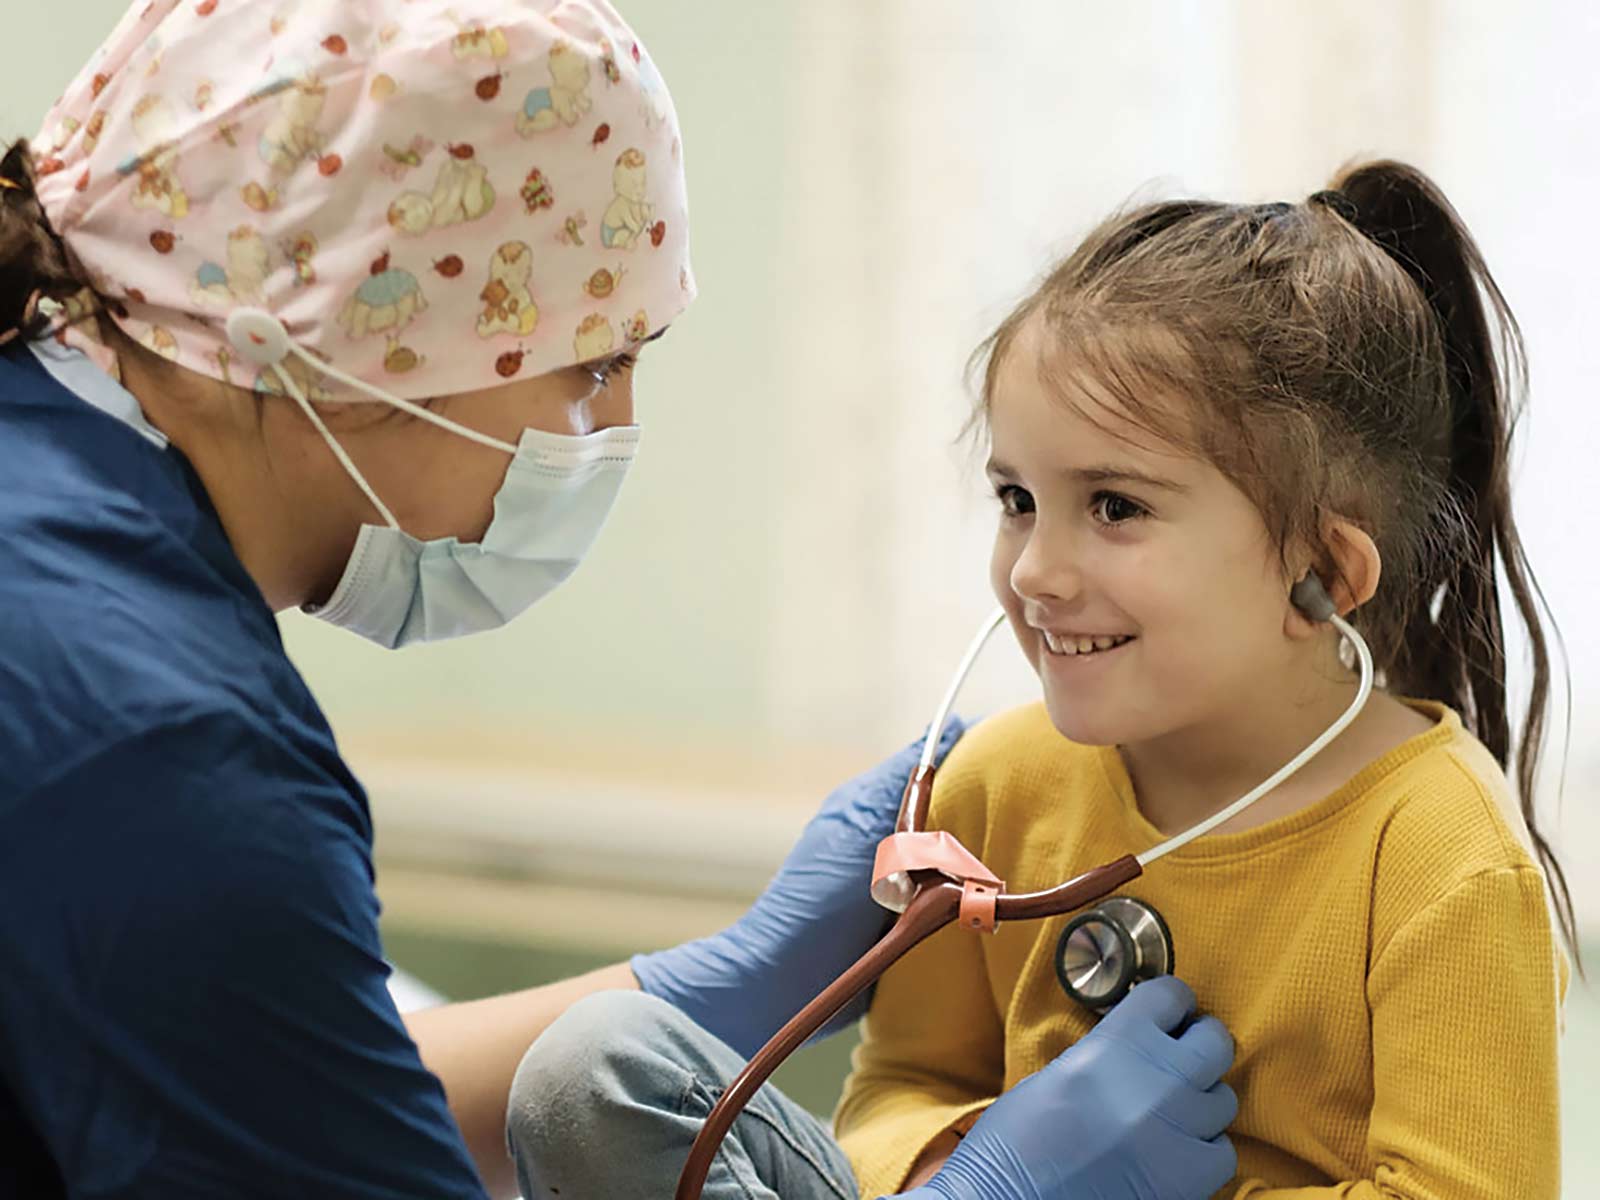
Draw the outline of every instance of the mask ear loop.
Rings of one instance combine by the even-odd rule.
[[[515,456],[518,447],[445,418],[418,404],[386,393],[320,360],[295,343],[278,317],[258,308],[238,308],[231,313],[227,322],[227,337],[243,357],[263,367],[270,368],[284,390],[300,407],[349,475],[392,529],[401,530],[401,526],[354,464],[347,452],[332,434],[302,390],[281,364],[292,354],[314,371],[368,396],[477,443]]]
[[[362,475],[346,451],[332,434],[297,383],[280,364],[295,348],[282,323],[260,309],[237,309],[229,317],[226,330],[229,340],[244,358],[272,371],[287,395],[295,401],[333,453],[347,474],[366,496],[390,528],[401,530],[398,521]]]
[[[227,335],[242,355],[259,365],[277,367],[288,355],[294,355],[313,370],[367,396],[482,445],[515,456],[518,446],[469,428],[433,412],[422,405],[387,393],[316,358],[294,341],[278,318],[262,309],[245,307],[233,310],[227,321]]]
[[[472,429],[433,412],[424,406],[387,393],[316,358],[292,341],[287,341],[287,351],[316,371],[372,398],[482,445],[513,455],[518,451],[516,445]]]
[[[267,364],[287,393],[292,397],[314,426],[349,476],[363,492],[390,528],[400,530],[400,524],[356,467],[349,455],[333,435],[292,377],[276,363]]]

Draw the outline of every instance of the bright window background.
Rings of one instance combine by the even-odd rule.
[[[1257,0],[1141,0],[1121,5],[821,0],[802,5],[621,0],[671,83],[685,130],[701,300],[648,355],[638,377],[647,446],[603,540],[575,580],[522,622],[499,634],[392,656],[294,615],[284,635],[373,793],[388,936],[398,958],[460,995],[514,984],[715,926],[757,888],[827,787],[914,736],[989,599],[983,577],[991,515],[969,455],[953,442],[970,402],[961,377],[966,355],[1046,262],[1120,201],[1181,191],[1252,200],[1301,198],[1348,158],[1394,154],[1430,171],[1462,211],[1523,324],[1533,367],[1533,405],[1520,437],[1516,501],[1530,555],[1566,638],[1573,683],[1564,808],[1545,796],[1543,826],[1556,835],[1588,931],[1590,962],[1600,962],[1600,741],[1600,625],[1586,619],[1599,583],[1593,462],[1600,440],[1593,346],[1600,258],[1591,230],[1600,181],[1600,10],[1576,0],[1514,6],[1469,0],[1286,5]],[[22,6],[6,15],[14,53],[0,85],[4,130],[25,133],[123,8],[113,0],[77,0],[69,23],[55,6]],[[1600,1149],[1576,1132],[1600,1127],[1600,1003],[1579,984],[1571,998],[1565,1056],[1567,1196],[1600,1195]],[[963,706],[972,715],[1031,697],[1031,682],[1014,656],[997,649]],[[837,1061],[802,1086],[823,1106]]]

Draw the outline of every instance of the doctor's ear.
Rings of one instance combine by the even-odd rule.
[[[1292,591],[1286,611],[1284,629],[1288,636],[1299,639],[1311,636],[1326,619],[1323,598],[1343,617],[1354,609],[1367,602],[1376,592],[1381,573],[1381,557],[1374,541],[1366,532],[1347,520],[1333,519],[1324,528],[1322,562],[1307,565],[1300,579],[1307,573],[1313,577],[1313,583],[1299,582]],[[1322,595],[1318,595],[1316,584],[1320,584]]]

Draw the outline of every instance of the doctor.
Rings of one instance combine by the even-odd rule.
[[[527,1047],[573,1000],[599,990],[644,987],[741,1051],[755,1046],[879,935],[885,919],[866,894],[874,845],[891,825],[912,750],[832,794],[764,896],[728,931],[569,982],[400,1017],[385,987],[366,798],[281,644],[273,613],[296,606],[389,648],[488,630],[516,616],[570,575],[597,534],[640,441],[633,394],[636,360],[692,300],[682,148],[669,96],[647,52],[605,0],[321,3],[137,2],[54,108],[39,140],[13,145],[0,164],[0,1013],[0,1194],[178,1200],[193,1197],[479,1197],[515,1188],[505,1140],[507,1090]],[[931,1186],[945,1197],[1199,1197],[1214,1188],[1184,1174],[1185,1153],[1215,1159],[1223,1125],[1201,1126],[1174,1032],[1194,1003],[1177,983],[995,1104]]]

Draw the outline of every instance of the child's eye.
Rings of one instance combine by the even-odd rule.
[[[1008,517],[1016,517],[1031,514],[1035,511],[1034,500],[1029,492],[1015,484],[996,484],[994,492],[1001,505],[1004,515]]]
[[[1093,498],[1092,511],[1096,519],[1107,525],[1117,525],[1148,515],[1148,511],[1143,506],[1123,495],[1113,492],[1097,492]]]

